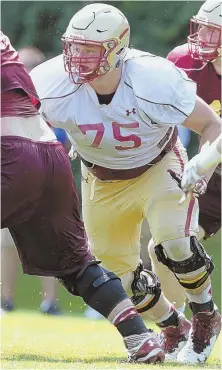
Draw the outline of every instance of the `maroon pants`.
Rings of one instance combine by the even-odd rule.
[[[22,264],[24,272],[29,274],[51,276],[61,276],[78,271],[92,256],[89,250],[83,223],[80,216],[78,195],[74,182],[69,159],[62,145],[56,142],[52,143],[36,142],[18,137],[4,136],[1,143],[1,228],[9,228],[17,247]]]
[[[209,236],[216,233],[221,227],[221,174],[217,172],[219,169],[216,170],[212,176],[208,184],[207,190],[205,194],[199,197],[199,206],[200,210],[199,217],[199,223],[206,233],[208,237]]]

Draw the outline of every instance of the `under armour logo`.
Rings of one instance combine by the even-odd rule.
[[[88,185],[89,181],[89,178],[87,177],[88,178],[84,178],[82,175],[81,180],[81,181],[87,183]]]
[[[132,114],[136,114],[136,109],[134,108],[133,107],[132,111],[126,110],[126,115],[129,116],[132,112]]]

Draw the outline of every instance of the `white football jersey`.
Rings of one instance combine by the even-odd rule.
[[[127,169],[142,166],[152,161],[161,151],[170,138],[163,140],[170,126],[180,125],[194,109],[196,94],[196,84],[183,72],[166,59],[133,49],[129,49],[124,61],[121,80],[112,100],[108,105],[100,105],[96,93],[88,83],[75,85],[70,81],[68,73],[64,71],[62,54],[40,65],[30,72],[41,101],[41,113],[46,120],[56,127],[64,128],[73,138],[77,152],[87,161],[105,167],[115,169]]]

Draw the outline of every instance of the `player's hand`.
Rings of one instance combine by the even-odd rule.
[[[182,175],[181,182],[181,189],[185,192],[191,191],[194,187],[203,177],[198,174],[196,169],[193,165],[188,162],[187,166],[186,164],[184,170],[184,171]]]
[[[65,130],[61,128],[58,128],[51,126],[50,127],[55,134],[58,141],[60,141],[64,147],[70,159],[73,160],[77,158],[77,153],[75,149],[75,144],[72,138]]]
[[[202,175],[199,174],[198,169],[198,164],[199,156],[202,154],[198,154],[192,158],[185,166],[184,171],[182,175],[181,182],[181,189],[185,192],[189,192],[193,190],[195,188],[197,194],[202,195],[206,191],[206,187],[207,183],[206,178]]]
[[[76,159],[78,155],[77,150],[76,152],[76,147],[73,139],[69,133],[67,133],[67,136],[71,145],[71,147],[68,153],[68,155],[71,161]]]
[[[205,188],[206,179],[203,174],[203,170],[201,173],[201,168],[200,164],[201,162],[201,158],[204,154],[207,150],[208,152],[210,144],[208,140],[201,148],[201,152],[196,155],[189,161],[185,165],[185,166],[181,181],[181,188],[184,192],[188,192],[191,191],[195,187],[197,188],[197,192],[201,195],[206,191]]]
[[[72,144],[70,151],[69,150],[68,155],[71,161],[76,159],[78,155],[78,154],[75,150],[74,146]]]
[[[193,181],[193,176],[192,179],[192,183],[188,181],[188,184],[182,185],[182,182],[184,177],[184,173],[182,174],[178,174],[171,170],[167,170],[173,179],[177,182],[178,186],[182,189],[184,193],[179,202],[180,205],[184,203],[184,202],[187,198],[191,199],[193,195],[198,197],[198,196],[202,195],[206,192],[207,186],[207,181],[205,177],[203,176],[199,177],[194,177],[195,181]]]

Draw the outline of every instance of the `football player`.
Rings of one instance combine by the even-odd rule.
[[[185,70],[189,77],[197,83],[197,94],[209,105],[213,108],[218,116],[221,116],[221,8],[221,0],[211,0],[205,2],[201,7],[197,15],[192,18],[190,24],[191,31],[186,44],[177,47],[169,53],[168,59],[175,63],[175,65]],[[221,170],[218,166],[209,181],[206,193],[199,198],[200,215],[199,216],[199,230],[198,239],[206,238],[215,234],[221,227]],[[203,148],[201,152],[185,165],[181,184],[184,191],[187,192],[192,189],[196,182],[202,178],[202,175],[221,162],[221,134],[220,137],[206,149]],[[153,269],[158,275],[162,284],[162,289],[170,301],[175,302],[175,306],[180,310],[184,310],[186,297],[180,285],[171,272],[157,260],[155,252],[155,246],[152,239],[149,245],[149,252],[151,257]],[[199,350],[205,357],[205,343],[209,343],[210,339],[210,331],[201,331],[202,341],[193,333],[193,343],[202,343]],[[193,351],[190,351],[190,344],[186,348],[180,355],[189,362],[193,355]]]
[[[184,72],[165,59],[134,49],[129,49],[130,26],[124,14],[113,6],[93,3],[84,7],[72,17],[63,37],[63,54],[56,57],[35,68],[31,74],[41,100],[41,113],[52,125],[65,128],[73,138],[78,153],[82,160],[82,200],[84,221],[92,251],[102,262],[104,267],[113,270],[121,279],[137,310],[148,319],[153,319],[162,330],[163,341],[165,350],[169,355],[180,356],[180,351],[187,342],[190,324],[161,293],[160,285],[154,273],[144,270],[140,260],[140,235],[142,222],[145,217],[149,223],[159,261],[167,266],[175,275],[187,294],[194,317],[194,332],[208,328],[210,340],[202,346],[208,357],[213,347],[213,341],[220,330],[220,315],[213,302],[211,290],[210,274],[213,269],[213,263],[197,240],[198,224],[198,200],[194,197],[178,207],[178,201],[183,193],[179,186],[172,178],[169,171],[182,173],[187,160],[186,153],[177,136],[177,126],[181,124],[199,133],[202,138],[201,144],[215,140],[220,132],[221,121],[215,113],[203,100],[196,96],[196,85]],[[197,349],[192,347],[195,359],[202,360]]]
[[[147,329],[132,303],[123,288],[120,279],[114,274],[100,266],[100,261],[91,254],[88,244],[83,223],[80,217],[79,202],[73,179],[69,158],[61,143],[57,141],[53,132],[39,114],[34,105],[39,106],[38,96],[29,75],[7,37],[2,32],[0,36],[1,58],[1,86],[2,90],[1,103],[1,207],[1,228],[9,228],[18,250],[24,273],[42,276],[55,276],[71,294],[81,296],[85,302],[102,314],[117,328],[124,340],[129,356],[129,361],[142,362],[155,362],[164,360],[164,353],[159,344],[157,336],[152,331]]]
[[[12,238],[8,229],[3,229],[1,232],[1,307],[5,312],[14,310],[14,300],[15,290],[18,274],[18,269],[20,262],[17,251]],[[43,299],[39,308],[42,313],[56,315],[62,314],[57,303],[57,290],[58,282],[52,277],[40,277],[42,288],[42,295]],[[31,46],[25,46],[18,50],[19,58],[23,62],[26,69],[29,72],[36,66],[46,60],[45,56],[38,48]],[[67,141],[65,141],[65,135],[61,136],[60,132],[56,131],[55,134],[60,142],[63,138],[63,146],[65,146]],[[61,129],[54,129],[57,130]]]

